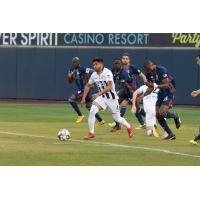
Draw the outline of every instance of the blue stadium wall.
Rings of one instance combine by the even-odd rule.
[[[96,56],[100,56],[103,57],[106,66],[110,68],[112,65],[112,61],[124,52],[128,51],[132,55],[133,63],[136,65],[142,70],[143,61],[148,58],[152,60],[156,63],[161,64],[167,67],[171,75],[175,78],[177,86],[177,92],[175,102],[177,104],[192,104],[196,105],[200,103],[200,98],[192,99],[189,93],[194,89],[200,88],[200,72],[195,62],[195,55],[200,54],[200,50],[192,49],[126,49],[92,48],[46,48],[30,48],[10,47],[6,48],[4,47],[0,49],[0,99],[28,99],[67,100],[70,94],[74,92],[74,87],[68,83],[65,76],[65,72],[70,68],[72,57],[76,56],[80,57],[82,65],[87,66],[91,66],[91,59]]]

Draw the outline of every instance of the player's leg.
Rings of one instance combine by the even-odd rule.
[[[197,145],[197,143],[200,139],[200,130],[199,128],[199,132],[197,136],[195,136],[195,138],[191,140],[190,141],[191,144]]]
[[[168,111],[165,115],[165,118],[168,119],[174,119],[175,124],[177,129],[180,128],[181,124],[181,121],[180,117],[178,113],[175,114]],[[170,105],[172,105],[172,99],[170,99],[170,101],[169,99],[167,103],[168,105],[167,105],[170,109],[171,106]]]
[[[150,136],[154,135],[155,137],[159,137],[159,135],[156,130],[155,128],[156,120],[156,113],[155,104],[153,105],[147,105],[147,108],[145,108],[146,118],[145,116],[146,120],[146,123],[147,135]]]
[[[89,131],[89,133],[83,138],[86,139],[90,139],[94,138],[94,133],[95,135],[94,131],[95,121],[95,115],[100,111],[98,110],[105,109],[106,109],[106,105],[103,98],[101,96],[96,99],[94,101],[91,107],[88,119]]]
[[[140,126],[138,127],[135,128],[137,129],[145,129],[146,128],[142,113],[141,112],[141,108],[136,107],[138,108],[137,109],[135,115],[137,119],[140,124]]]
[[[143,111],[145,111],[140,108],[140,103],[141,99],[139,98],[137,98],[136,101],[136,107],[137,109],[135,115],[137,119],[140,124],[140,126],[135,128],[138,129],[145,129],[146,127],[143,117],[144,115]]]
[[[123,100],[120,105],[120,115],[122,118],[125,114],[127,105],[128,105],[128,100]],[[117,130],[121,130],[120,123],[119,124],[116,120],[115,122],[116,124],[115,125],[112,129],[111,132],[116,132]]]
[[[120,93],[120,97],[119,94],[118,92],[118,96],[119,98],[118,101],[120,106],[121,104],[124,100],[125,99],[124,94],[125,93]],[[111,123],[108,123],[109,126],[113,128],[116,126],[116,122],[115,121]],[[121,129],[119,126],[117,130],[121,130]],[[115,129],[111,129],[111,130],[111,132],[115,132],[116,131],[112,131],[113,130]],[[122,96],[122,94],[123,94],[123,95]],[[123,112],[123,111],[122,110],[122,112]]]
[[[86,107],[90,112],[90,110],[92,106],[92,99],[89,93],[86,98]],[[105,122],[101,117],[98,112],[95,116],[96,120],[97,119],[99,127],[100,126],[102,125],[105,124]]]
[[[118,100],[107,100],[106,105],[107,103],[107,107],[111,110],[113,119],[120,124],[121,124],[126,127],[128,132],[129,137],[130,139],[133,135],[133,130],[130,124],[122,117],[120,115],[119,105]]]
[[[157,108],[156,116],[157,114],[157,118],[159,123],[166,132],[169,135],[164,138],[165,139],[175,140],[176,138],[176,137],[171,130],[168,125],[166,120],[165,119],[166,113],[168,112],[169,108],[169,107],[165,105],[161,105],[161,107],[157,107],[156,110]]]
[[[77,114],[78,116],[76,122],[77,123],[79,123],[83,120],[84,116],[81,112],[79,108],[77,103],[79,96],[77,93],[76,95],[72,95],[68,100],[68,101],[71,105],[74,110]]]

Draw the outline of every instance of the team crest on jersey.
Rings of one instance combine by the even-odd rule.
[[[168,99],[168,97],[166,96],[163,101],[167,101]]]

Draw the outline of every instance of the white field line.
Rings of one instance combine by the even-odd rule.
[[[158,152],[169,154],[183,156],[196,158],[200,158],[200,155],[197,155],[185,153],[177,152],[164,149],[153,148],[149,147],[138,146],[130,145],[117,144],[105,142],[88,141],[84,140],[75,140],[71,139],[70,141],[71,141],[92,145],[101,146],[107,146],[120,148],[137,149],[145,150],[149,151]],[[55,140],[58,138],[54,137],[51,137],[36,135],[25,134],[19,133],[10,132],[0,131],[0,134],[12,135],[19,136],[29,137],[38,138],[51,139]]]

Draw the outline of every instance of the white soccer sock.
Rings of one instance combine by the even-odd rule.
[[[90,134],[91,133],[95,134],[94,133],[94,129],[95,121],[95,117],[96,113],[100,112],[99,111],[98,107],[94,105],[93,104],[90,110],[90,113],[88,118],[88,122]]]
[[[126,127],[126,128],[130,128],[131,127],[129,123],[122,117],[121,118],[120,113],[113,113],[112,115],[114,120],[119,123]]]

